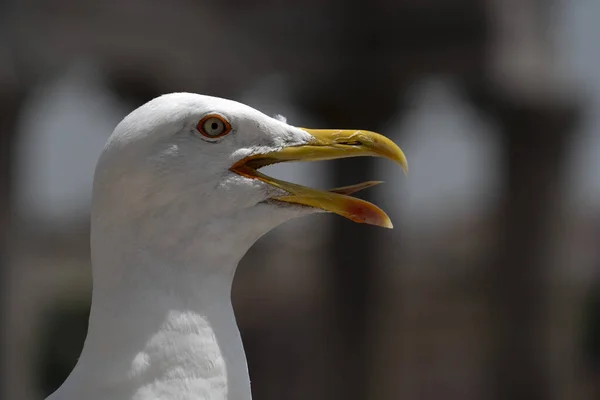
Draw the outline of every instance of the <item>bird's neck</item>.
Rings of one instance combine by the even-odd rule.
[[[77,385],[74,390],[82,393],[79,398],[94,399],[173,399],[250,400],[250,386],[245,355],[230,299],[231,278],[220,274],[210,274],[194,286],[192,277],[188,279],[189,285],[157,288],[140,286],[131,291],[121,290],[106,292],[94,291],[88,334],[80,359],[71,379]]]
[[[176,400],[251,400],[251,394],[246,359],[230,298],[232,282],[239,261],[256,240],[273,228],[291,218],[309,214],[312,210],[305,208],[279,208],[261,204],[229,216],[202,220],[191,215],[162,219],[155,217],[166,213],[151,213],[132,220],[135,211],[119,213],[95,197],[92,213],[91,245],[93,272],[93,293],[88,333],[81,356],[76,367],[64,384],[47,400]]]
[[[125,393],[124,398],[147,399],[165,398],[198,399],[221,399],[250,400],[250,388],[245,356],[229,296],[231,282],[223,279],[221,275],[211,275],[194,289],[194,293],[182,293],[145,288],[125,296],[118,302],[94,295],[89,332],[80,362],[83,371],[92,371],[91,381],[86,386],[102,384],[97,390],[105,388],[110,392]]]
[[[233,277],[239,260],[257,238],[251,235],[240,241],[223,238],[220,244],[201,235],[189,243],[182,237],[177,238],[182,248],[161,248],[164,242],[141,245],[135,238],[122,236],[126,230],[120,229],[119,233],[99,232],[92,230],[93,292],[88,334],[80,359],[74,371],[59,391],[68,396],[58,395],[52,399],[127,400],[174,399],[251,400],[250,385],[245,355],[230,298]],[[123,243],[128,243],[127,250],[123,249]]]

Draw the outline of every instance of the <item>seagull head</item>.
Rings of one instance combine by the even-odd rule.
[[[254,215],[263,220],[272,219],[272,226],[294,217],[320,211],[336,213],[354,221],[388,227],[392,226],[386,214],[371,203],[348,195],[378,182],[372,182],[326,191],[318,190],[273,178],[259,172],[260,168],[273,164],[292,161],[312,161],[361,156],[385,157],[397,163],[406,171],[407,165],[405,156],[397,146],[384,136],[364,130],[327,130],[299,128],[288,124],[280,118],[272,118],[248,106],[231,100],[189,93],[173,93],[156,98],[132,112],[116,127],[101,156],[96,171],[94,187],[95,220],[104,219],[138,221],[138,228],[149,221],[167,223],[177,227],[196,226],[218,220],[243,221],[244,217]]]

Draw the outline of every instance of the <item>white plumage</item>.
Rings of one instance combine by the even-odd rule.
[[[395,160],[405,167],[406,161],[398,148],[382,137],[362,131],[313,131],[290,126],[281,118],[271,118],[241,103],[195,94],[179,93],[159,97],[134,111],[117,126],[98,162],[94,182],[91,239],[93,274],[93,293],[88,335],[79,361],[67,381],[47,400],[249,400],[251,396],[246,360],[230,299],[231,285],[238,262],[258,238],[286,220],[319,211],[332,211],[358,221],[388,226],[385,215],[369,203],[346,196],[361,187],[322,192],[275,180],[256,171],[262,164],[292,160],[312,160],[361,155],[381,155]]]

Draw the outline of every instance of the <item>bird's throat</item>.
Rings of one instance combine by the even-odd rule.
[[[251,400],[250,385],[245,355],[230,299],[231,279],[225,275],[210,274],[202,279],[199,285],[180,285],[177,290],[164,286],[140,285],[135,291],[115,290],[111,293],[104,290],[94,291],[88,334],[81,357],[75,370],[62,390],[78,393],[79,397],[92,400],[109,398],[115,400],[178,399]]]

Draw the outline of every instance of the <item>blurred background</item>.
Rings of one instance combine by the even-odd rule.
[[[0,1],[0,168],[1,400],[41,400],[61,384],[78,358],[86,332],[91,288],[88,214],[93,171],[98,156],[115,125],[126,113],[161,93],[189,91],[236,99],[269,114],[284,114],[291,124],[310,127],[357,128],[379,131],[400,144],[409,159],[410,173],[405,177],[392,163],[368,158],[309,164],[288,164],[269,168],[269,175],[322,188],[381,178],[387,183],[360,195],[387,209],[397,227],[392,231],[353,224],[337,216],[321,215],[287,223],[257,242],[241,263],[234,284],[233,300],[247,350],[254,395],[257,400],[305,400],[600,399],[600,30],[600,3],[596,0],[375,0],[368,2],[332,0],[278,1],[207,0],[55,1]]]

